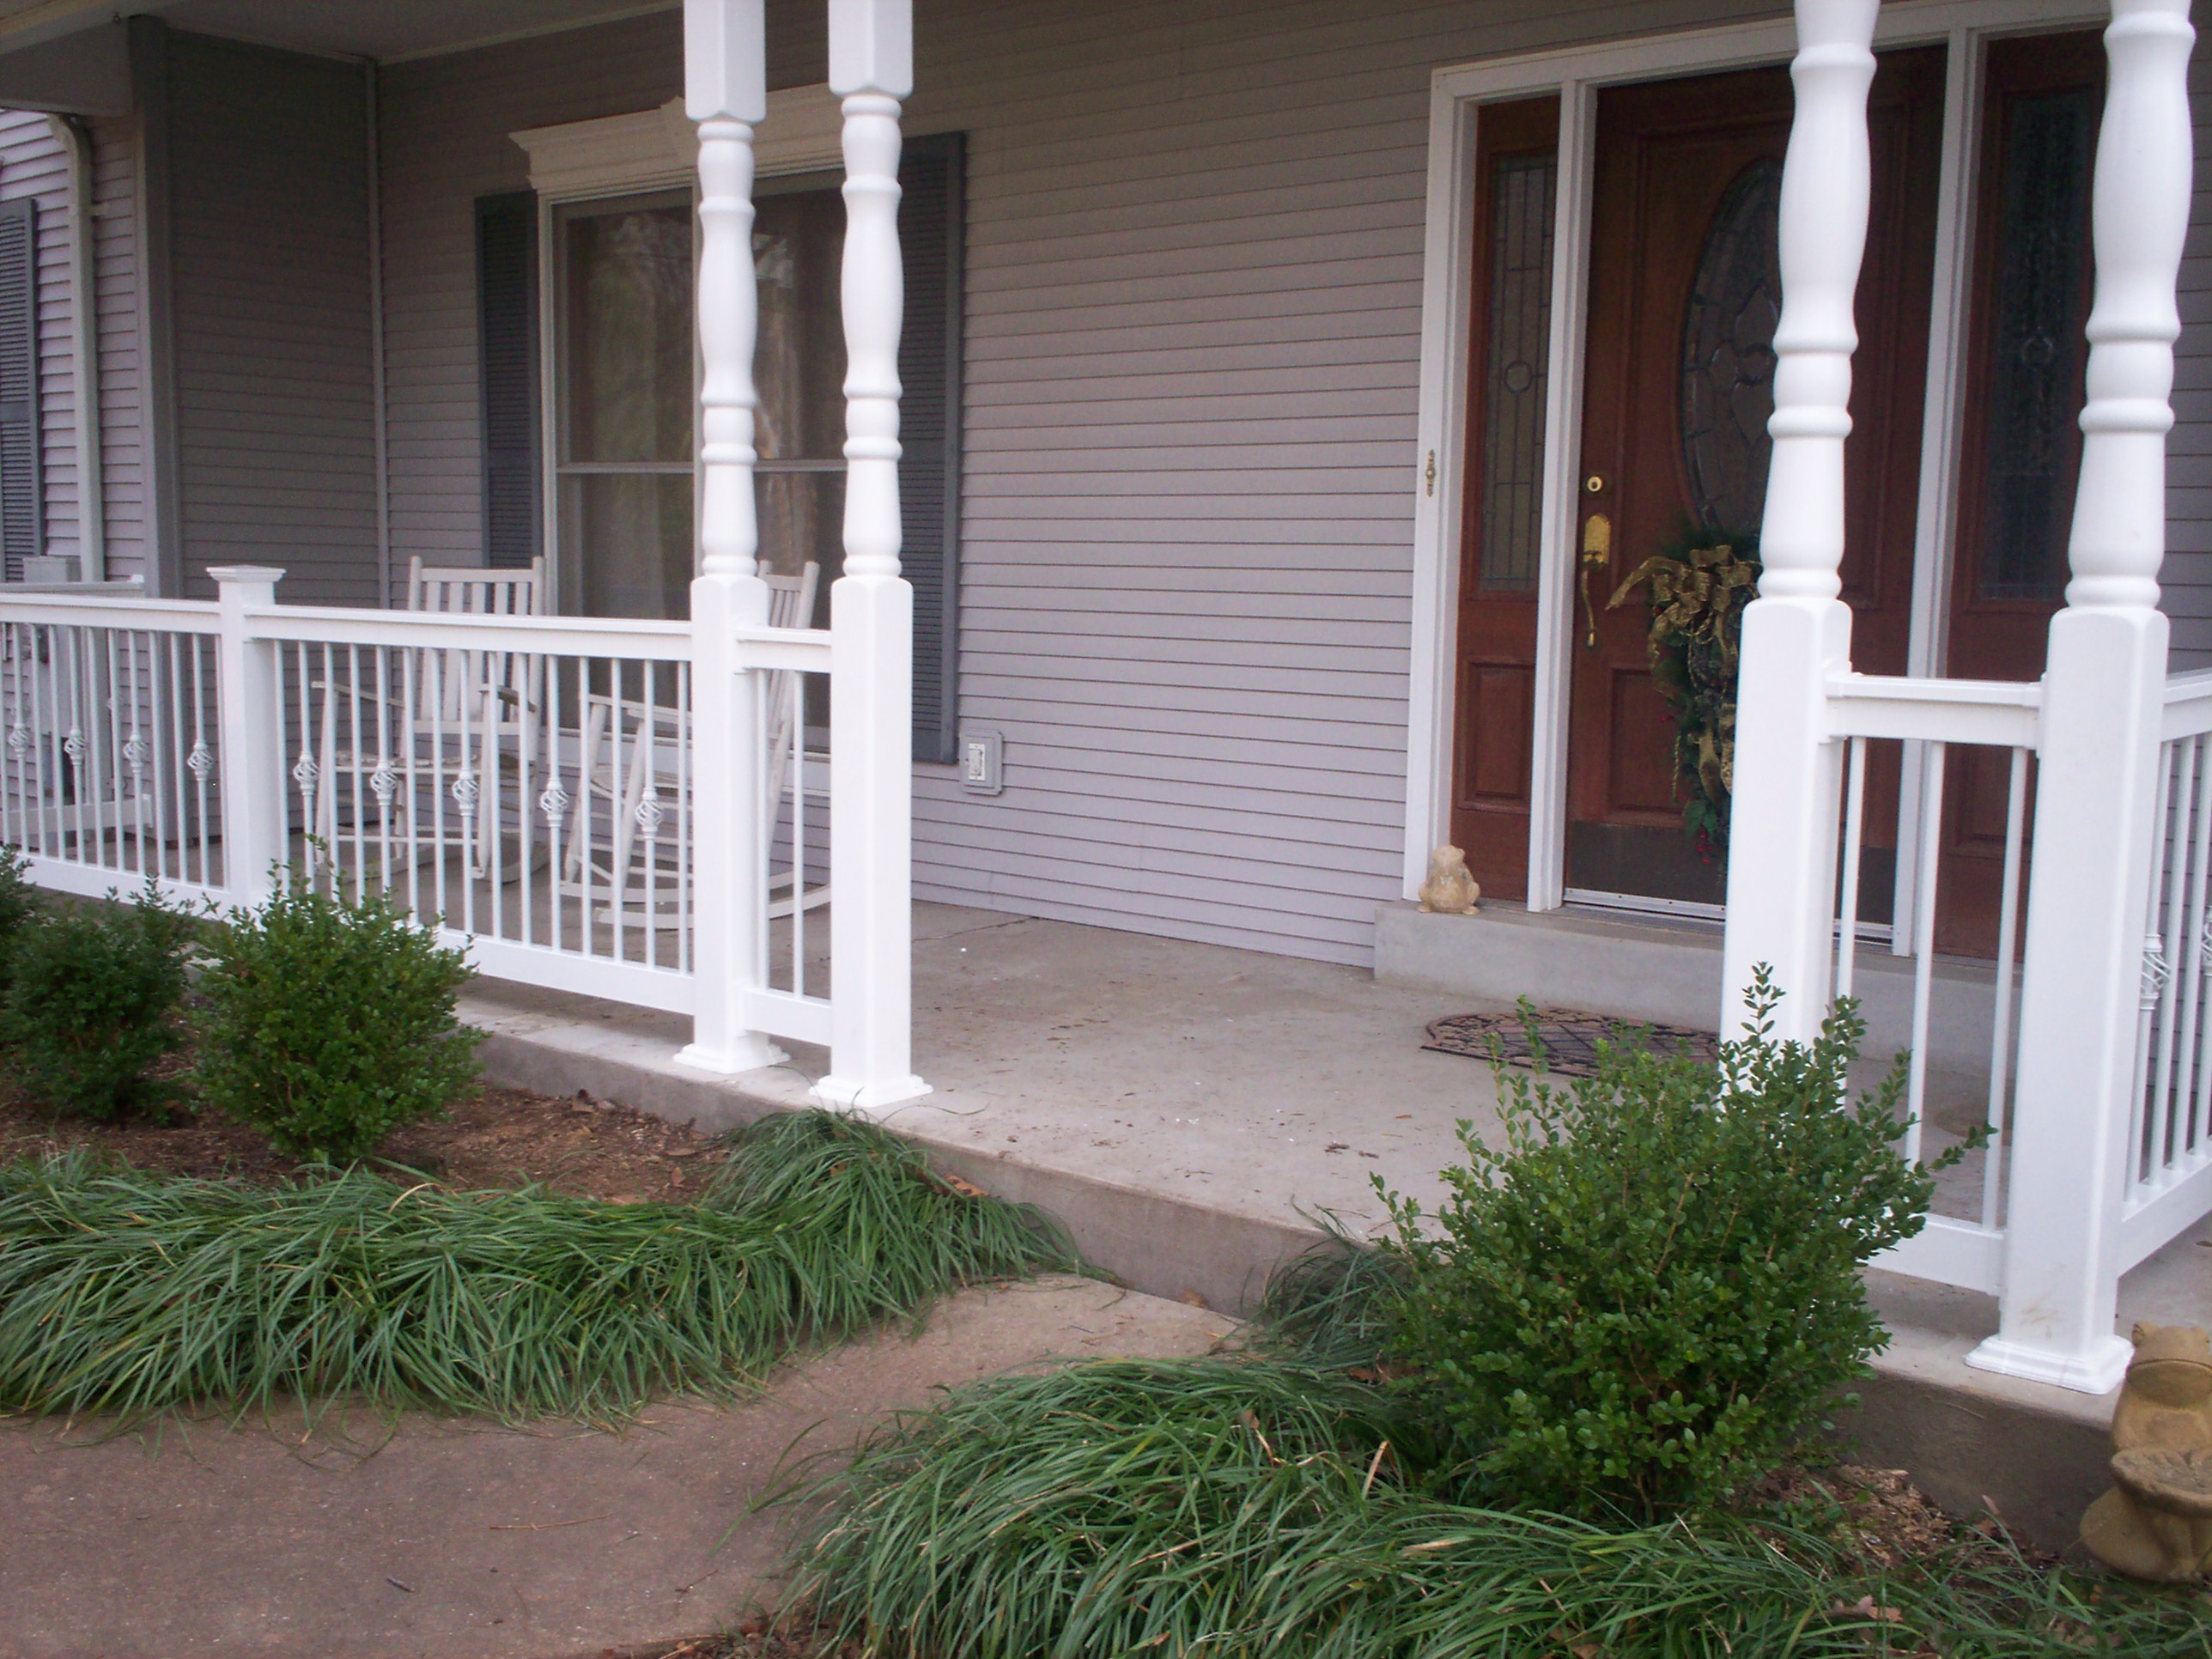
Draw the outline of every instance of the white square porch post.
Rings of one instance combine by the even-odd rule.
[[[879,1109],[928,1092],[911,1070],[911,824],[913,593],[900,573],[898,350],[903,310],[902,264],[897,228],[901,101],[913,90],[911,0],[829,0],[829,86],[842,100],[847,225],[840,293],[848,356],[844,573],[832,586],[831,735],[831,1072],[815,1085],[819,1098],[861,1109]]]
[[[1759,594],[1743,614],[1724,948],[1723,1036],[1739,1029],[1754,968],[1768,965],[1785,998],[1776,1017],[1778,1036],[1809,1038],[1824,1016],[1829,995],[1838,848],[1838,747],[1826,734],[1827,678],[1850,667],[1851,611],[1839,596],[1844,532],[1844,454],[1856,337],[1853,305],[1866,236],[1871,181],[1866,102],[1875,66],[1870,46],[1878,0],[1796,0],[1798,50],[1790,70],[1797,98],[1783,177],[1778,243],[1784,304],[1777,330],[1772,460],[1761,532]]]
[[[754,128],[766,115],[763,0],[684,0],[686,112],[698,125],[701,247],[697,279],[697,333],[701,362],[699,574],[692,584],[694,796],[693,921],[694,1038],[678,1060],[702,1069],[728,1074],[775,1064],[786,1055],[746,1022],[747,994],[765,980],[766,865],[761,794],[764,786],[758,674],[739,668],[734,630],[767,625],[769,592],[757,570],[754,377],[757,299],[751,244]]]
[[[2126,1182],[2140,1005],[2158,973],[2161,941],[2146,934],[2160,825],[2154,821],[2169,626],[2157,603],[2166,530],[2165,445],[2179,323],[2175,289],[2191,202],[2192,135],[2185,78],[2192,41],[2187,0],[2115,0],[2106,38],[2110,74],[2095,164],[2093,212],[2095,273],[2081,464],[2070,539],[2066,605],[2050,626],[2026,952],[2000,1333],[1969,1354],[1969,1364],[2100,1394],[2119,1382],[2130,1348],[2115,1332],[2121,1215]]]

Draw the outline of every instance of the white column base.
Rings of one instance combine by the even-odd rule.
[[[874,1115],[933,1093],[932,1087],[917,1076],[871,1083],[832,1075],[823,1077],[811,1089],[812,1097],[828,1105]]]
[[[749,1032],[741,1034],[734,1042],[713,1047],[696,1042],[687,1045],[674,1055],[676,1063],[696,1070],[727,1076],[785,1064],[790,1056],[763,1036]]]
[[[2073,1354],[1994,1336],[1985,1340],[1965,1357],[1967,1366],[1999,1375],[2050,1384],[2093,1395],[2106,1395],[2119,1386],[2133,1354],[2132,1344],[2115,1334],[2098,1340],[2087,1354]]]

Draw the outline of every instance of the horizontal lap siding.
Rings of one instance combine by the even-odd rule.
[[[138,257],[139,171],[136,125],[128,118],[95,119],[89,124],[93,137],[100,397],[107,569],[111,577],[151,576],[152,568],[144,435],[146,423],[142,342],[142,276]]]
[[[377,556],[365,88],[360,67],[174,33],[168,41],[169,153],[179,518],[187,593],[211,593],[205,567],[236,560],[275,564],[288,571],[281,592],[293,603],[361,604],[375,599]]]
[[[1005,732],[1006,793],[972,797],[944,769],[917,777],[916,886],[923,896],[1357,963],[1370,959],[1373,907],[1397,893],[1403,819],[1428,77],[1437,65],[1682,20],[1686,7],[1503,5],[1344,3],[922,4],[915,127],[965,129],[971,138],[962,611],[963,722]]]
[[[2196,152],[2194,206],[2179,283],[2183,332],[2176,350],[2175,427],[2168,444],[2169,525],[2168,557],[2162,574],[2163,606],[2174,618],[2172,665],[2178,670],[2212,666],[2212,31],[2202,33],[2191,66]]]

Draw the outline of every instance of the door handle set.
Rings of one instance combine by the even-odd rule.
[[[1612,527],[1609,516],[1602,512],[1590,514],[1584,523],[1579,564],[1580,591],[1586,617],[1585,648],[1594,648],[1597,642],[1597,619],[1592,586],[1593,578],[1606,572],[1610,565]]]

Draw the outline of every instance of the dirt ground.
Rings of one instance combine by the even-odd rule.
[[[443,1117],[397,1130],[379,1151],[378,1161],[460,1188],[510,1188],[537,1182],[562,1194],[624,1201],[681,1200],[697,1195],[714,1140],[652,1115],[582,1096],[558,1097],[519,1090],[483,1087]],[[257,1131],[211,1112],[173,1109],[165,1122],[141,1119],[110,1125],[58,1115],[28,1097],[0,1072],[0,1161],[93,1146],[143,1169],[180,1175],[271,1182],[301,1173],[301,1164],[270,1147]]]

